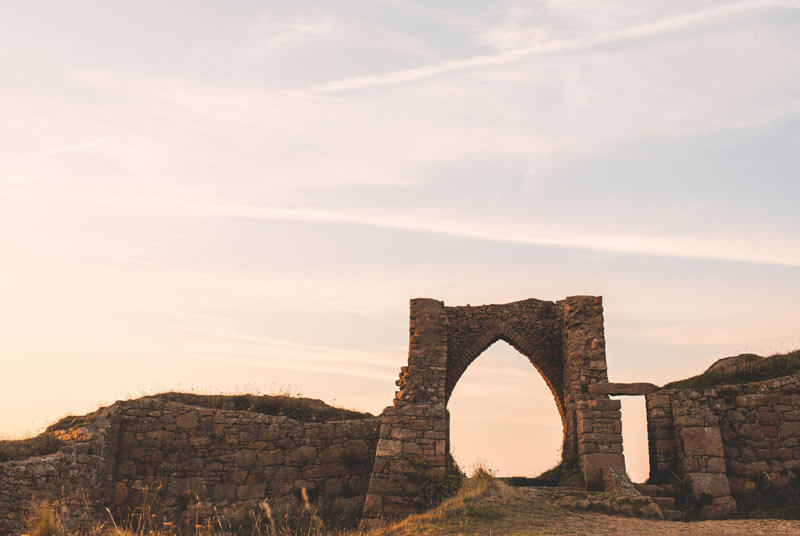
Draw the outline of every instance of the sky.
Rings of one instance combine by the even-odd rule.
[[[393,399],[394,381],[407,356],[409,298],[435,297],[450,305],[501,303],[532,297],[551,301],[579,293],[604,296],[609,380],[663,383],[699,373],[718,358],[745,352],[768,354],[800,348],[797,306],[800,296],[800,1],[784,1],[363,1],[106,2],[0,2],[0,408],[0,436],[14,438],[36,433],[62,415],[88,412],[113,401],[162,391],[298,393],[377,414]],[[481,459],[501,473],[530,476],[556,463],[561,439],[557,411],[545,384],[524,358],[498,342],[468,369],[450,401],[454,455],[466,468]],[[635,481],[647,478],[643,402],[625,398],[623,424],[628,469]]]

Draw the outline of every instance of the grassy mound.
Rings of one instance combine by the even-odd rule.
[[[712,368],[699,375],[667,384],[663,387],[668,388],[701,390],[719,385],[732,385],[761,381],[793,374],[800,372],[800,350],[785,354],[778,354],[770,357],[750,356],[742,366],[733,371],[716,370]]]
[[[186,393],[168,392],[146,397],[147,398],[180,403],[188,405],[212,409],[245,411],[274,416],[283,416],[306,422],[323,422],[374,417],[370,414],[331,406],[320,400],[282,395],[251,395],[247,394],[227,395],[205,395]],[[94,412],[80,416],[67,416],[46,428],[48,432],[90,425],[106,407],[102,407]]]
[[[296,420],[308,422],[324,422],[372,417],[372,414],[344,409],[331,406],[320,400],[316,399],[278,395],[204,395],[169,392],[150,397],[166,401],[177,402],[188,405],[214,409],[246,411],[275,416],[285,416]]]

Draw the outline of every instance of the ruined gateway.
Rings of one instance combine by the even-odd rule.
[[[0,463],[0,534],[18,530],[33,498],[47,500],[60,510],[68,528],[77,529],[104,515],[106,507],[120,513],[135,506],[142,489],[159,488],[165,504],[177,514],[186,510],[186,492],[223,513],[239,507],[254,507],[266,496],[271,502],[292,501],[300,486],[313,490],[318,504],[343,504],[363,514],[363,521],[405,515],[419,509],[418,474],[445,474],[449,449],[448,399],[462,374],[481,353],[498,340],[506,341],[526,357],[546,381],[563,422],[563,458],[577,462],[587,487],[637,496],[641,516],[669,517],[658,497],[643,497],[627,477],[622,443],[620,402],[608,397],[616,395],[646,395],[651,482],[658,483],[671,476],[681,478],[694,496],[704,498],[700,517],[719,518],[736,513],[735,493],[749,490],[763,474],[778,486],[800,473],[800,373],[760,381],[700,389],[659,388],[650,384],[613,384],[608,382],[601,297],[575,296],[554,302],[531,299],[500,305],[450,307],[430,298],[410,301],[410,340],[407,366],[402,367],[394,403],[379,416],[354,416],[331,422],[308,422],[286,417],[203,407],[152,397],[116,403],[102,410],[87,423],[53,433],[67,442],[54,454]]]

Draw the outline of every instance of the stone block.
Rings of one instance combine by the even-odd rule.
[[[690,415],[679,416],[674,419],[674,424],[679,427],[700,427],[705,426],[706,420],[703,415],[697,414],[688,414]]]
[[[728,479],[725,474],[713,473],[686,473],[686,479],[690,486],[691,492],[697,496],[705,493],[715,497],[719,497],[730,496],[730,489]]]
[[[244,484],[247,478],[248,474],[248,470],[244,469],[239,469],[230,473],[229,477],[231,482],[238,485]]]
[[[317,449],[314,447],[305,445],[297,448],[291,453],[290,458],[294,463],[299,463],[304,464],[312,462],[316,458],[317,454]]]
[[[191,411],[189,412],[178,416],[175,420],[177,427],[182,430],[192,430],[196,428],[198,421],[198,411]]]
[[[343,475],[347,473],[346,469],[342,463],[329,463],[327,464],[315,465],[304,469],[302,475],[304,479],[325,479]],[[391,469],[391,461],[390,463],[390,471]]]
[[[590,419],[580,419],[578,421],[577,430],[578,434],[590,433],[593,431],[592,424],[593,421]]]
[[[800,437],[800,421],[793,421],[789,422],[786,422],[780,425],[779,430],[781,438],[785,438]]]
[[[418,430],[411,429],[395,426],[391,431],[390,437],[393,439],[407,440],[417,438]],[[427,427],[424,424],[421,429],[423,430]]]
[[[376,456],[390,456],[395,457],[400,456],[403,452],[403,441],[399,440],[385,439],[381,439],[378,443],[376,450]]]
[[[648,409],[656,409],[654,408],[666,409],[670,408],[671,404],[669,394],[665,393],[655,393],[646,396],[646,405]]]
[[[736,397],[735,402],[737,407],[764,407],[770,405],[769,397],[767,394],[757,393],[750,394],[743,394]]]
[[[579,456],[581,466],[586,484],[591,487],[598,487],[602,485],[603,481],[603,469],[606,468],[615,470],[619,472],[625,472],[625,465],[624,458],[621,454],[605,453],[590,453]]]
[[[213,500],[219,501],[232,500],[235,498],[236,486],[230,483],[223,484],[217,484],[212,487],[211,494]]]
[[[724,457],[721,434],[718,427],[687,427],[680,430],[680,436],[684,453],[688,456],[707,456]]]
[[[621,403],[619,400],[600,398],[588,400],[588,406],[590,409],[603,410],[621,410]]]
[[[266,496],[266,488],[265,484],[261,483],[259,484],[248,484],[237,486],[236,491],[236,500],[253,500],[264,499]]]

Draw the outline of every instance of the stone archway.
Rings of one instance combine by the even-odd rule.
[[[408,365],[402,368],[393,405],[385,409],[381,416],[380,436],[364,508],[364,518],[393,517],[417,511],[419,490],[416,476],[423,472],[446,472],[449,447],[449,426],[446,404],[461,375],[482,352],[497,340],[504,340],[528,358],[549,386],[561,415],[564,432],[563,456],[578,460],[588,486],[603,487],[604,474],[626,475],[622,451],[620,403],[601,394],[590,394],[589,384],[608,383],[601,297],[577,296],[554,302],[531,299],[499,305],[449,307],[439,300],[413,299],[410,304],[410,333]]]
[[[562,334],[553,303],[530,299],[503,305],[448,307],[448,352],[445,379],[445,403],[449,401],[456,385],[469,366],[494,343],[502,340],[515,349],[531,363],[543,379],[553,395],[555,404],[561,418],[563,441],[566,437],[566,425],[564,405],[563,369],[561,361]]]

